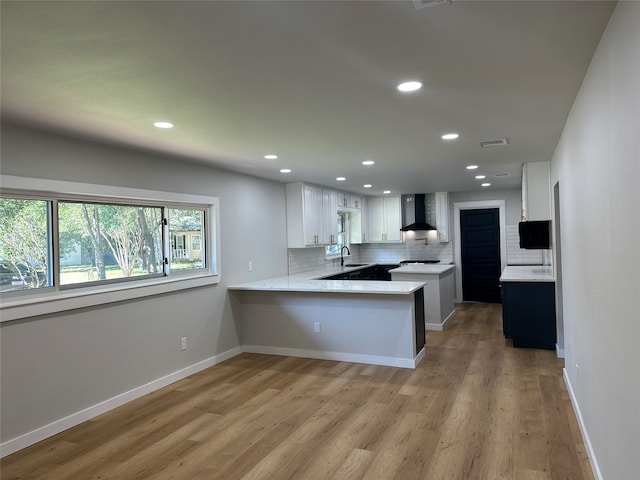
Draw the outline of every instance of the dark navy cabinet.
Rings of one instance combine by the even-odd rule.
[[[554,282],[536,282],[502,281],[503,332],[506,338],[512,338],[514,347],[526,348],[555,349],[556,340],[555,287]]]

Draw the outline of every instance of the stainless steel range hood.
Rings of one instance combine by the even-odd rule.
[[[413,195],[402,195],[401,199],[402,201],[403,226],[400,231],[421,231],[436,230],[436,228],[427,222],[426,194],[415,194]]]

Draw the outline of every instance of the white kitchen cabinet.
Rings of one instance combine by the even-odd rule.
[[[337,202],[338,208],[343,209],[360,209],[362,201],[360,195],[357,195],[346,192],[337,192]]]
[[[400,196],[387,196],[385,197],[368,197],[367,203],[368,237],[366,241],[370,243],[395,242],[402,242],[401,227],[401,201]]]
[[[368,232],[367,224],[366,198],[362,198],[359,203],[360,207],[356,210],[352,210],[348,211],[349,227],[349,244],[359,244],[366,243]]]
[[[350,194],[346,192],[339,191],[338,193],[337,191],[337,204],[339,208],[346,208],[350,207]]]
[[[448,192],[435,192],[436,214],[436,226],[438,238],[438,241],[443,242],[449,242],[449,197]]]
[[[550,175],[550,165],[548,161],[536,162],[525,163],[523,167],[522,180],[522,208],[521,221],[548,220],[551,218],[551,198]]]
[[[288,248],[302,248],[312,246],[320,246],[335,243],[337,239],[337,225],[336,221],[337,209],[337,192],[330,190],[325,190],[316,186],[300,183],[286,184],[287,234]]]
[[[323,189],[321,195],[322,195],[320,223],[321,223],[320,236],[320,243],[327,245],[337,243],[338,236],[337,217],[337,191]]]

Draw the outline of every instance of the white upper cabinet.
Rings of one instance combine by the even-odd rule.
[[[401,226],[401,201],[400,196],[387,196],[385,197],[368,197],[367,202],[368,235],[366,242],[372,243],[391,242],[402,242]]]
[[[448,192],[435,192],[436,214],[436,226],[438,238],[438,241],[443,242],[449,242],[449,197]]]
[[[354,244],[359,244],[366,243],[368,236],[368,227],[367,204],[365,197],[359,197],[359,207],[355,210],[351,210],[348,212],[349,224],[349,243]]]
[[[360,209],[362,203],[361,196],[353,194],[346,192],[337,192],[337,202],[338,208],[343,209]]]
[[[322,194],[321,221],[321,239],[320,243],[327,245],[337,243],[338,234],[337,217],[337,201],[338,195],[336,191],[323,189]]]
[[[302,248],[312,246],[320,246],[335,243],[337,239],[337,193],[331,190],[327,190],[311,185],[299,183],[286,185],[287,233],[288,248]]]
[[[533,162],[524,164],[522,178],[522,207],[521,220],[525,221],[542,220],[549,220],[551,217],[551,199],[550,176],[550,165],[547,160],[542,162]]]

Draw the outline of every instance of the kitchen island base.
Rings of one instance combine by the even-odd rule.
[[[408,368],[415,368],[425,355],[425,332],[424,327],[423,292],[422,288],[406,295],[398,295],[265,291],[232,291],[231,298],[234,316],[240,323],[242,346],[244,352],[293,356]]]

